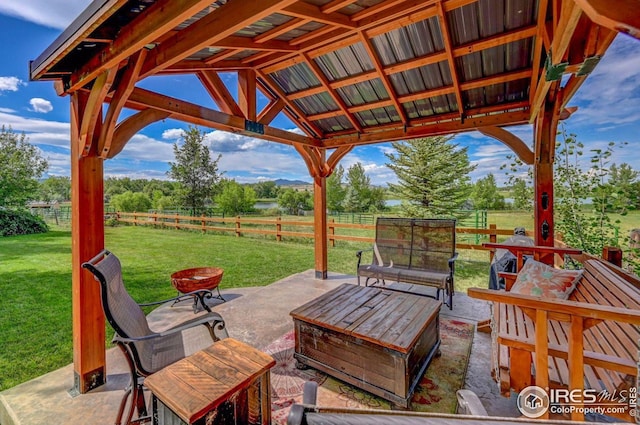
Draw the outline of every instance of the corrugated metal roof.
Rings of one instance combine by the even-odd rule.
[[[302,129],[316,126],[312,133],[325,132],[322,136],[376,127],[387,128],[394,123],[403,128],[434,121],[442,114],[445,121],[457,118],[462,122],[468,114],[493,113],[528,107],[532,82],[540,76],[530,76],[534,58],[543,64],[546,54],[543,50],[535,51],[536,26],[550,24],[538,21],[538,0],[443,0],[439,4],[432,2],[386,2],[382,0],[358,0],[338,3],[340,9],[323,10],[332,0],[266,1],[246,4],[239,0],[220,0],[204,3],[207,7],[169,29],[155,41],[145,45],[155,63],[145,63],[146,69],[160,73],[191,73],[207,70],[222,72],[250,68],[259,72],[260,86],[272,98],[281,93],[292,98],[286,101],[286,111]],[[88,10],[84,25],[79,21],[31,67],[34,78],[62,78],[66,80],[91,59],[97,64],[96,54],[110,55],[109,43],[122,35],[121,30],[153,7],[156,0],[97,0]],[[230,7],[236,15],[248,14],[220,37],[216,25],[224,26],[224,14]],[[584,38],[592,35],[586,21],[576,29]],[[184,42],[191,37],[199,39],[195,54]],[[184,57],[170,58],[181,53],[170,49],[175,43],[185,50]],[[105,15],[89,27],[90,13]],[[170,64],[165,67],[161,63],[167,50]],[[549,6],[544,18],[551,23],[552,16]],[[202,48],[208,36],[211,45]],[[260,13],[262,4],[271,8]],[[127,64],[124,57],[115,63]],[[271,36],[259,37],[273,30]],[[570,57],[581,57],[579,51]]]

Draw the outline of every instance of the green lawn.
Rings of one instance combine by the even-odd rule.
[[[46,234],[0,238],[0,278],[3,300],[0,304],[0,391],[68,364],[72,362],[71,277],[71,236],[69,230],[57,229]],[[214,265],[225,269],[222,288],[266,285],[295,273],[314,268],[314,248],[311,242],[277,242],[265,238],[239,237],[128,226],[106,227],[105,245],[122,259],[125,283],[132,296],[140,303],[168,298],[176,295],[168,276],[174,271],[185,268],[206,265]],[[487,281],[487,253],[463,253],[456,269],[456,290],[463,291],[470,286],[485,286]],[[358,243],[340,242],[337,246],[329,249],[329,271],[355,275],[355,251],[367,247]],[[112,330],[107,326],[107,342],[112,338]]]

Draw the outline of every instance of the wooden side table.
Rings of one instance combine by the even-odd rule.
[[[270,370],[275,364],[275,360],[270,356],[246,344],[231,338],[226,338],[153,374],[145,379],[145,386],[152,391],[154,424],[161,425],[188,424],[241,424],[271,425],[270,379]]]

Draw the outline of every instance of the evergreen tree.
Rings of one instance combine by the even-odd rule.
[[[348,168],[346,178],[347,187],[344,201],[345,211],[350,212],[376,212],[385,209],[384,200],[384,189],[372,186],[370,178],[366,174],[364,167],[359,162]]]
[[[396,142],[392,144],[397,153],[385,154],[390,161],[387,166],[395,172],[398,178],[398,184],[390,184],[390,190],[403,201],[400,207],[403,215],[414,217],[460,216],[459,210],[468,198],[471,190],[469,173],[476,168],[468,162],[467,148],[458,149],[458,145],[449,143],[452,137],[446,136],[435,136],[403,142]]]
[[[170,168],[168,175],[180,183],[181,187],[177,194],[177,200],[184,206],[191,208],[193,216],[199,210],[204,208],[205,204],[215,192],[216,186],[219,181],[218,163],[222,155],[218,155],[217,159],[212,160],[208,147],[204,145],[205,134],[194,127],[189,127],[188,131],[183,132],[184,143],[180,147],[177,142],[174,146],[175,163],[169,162]]]
[[[326,182],[326,190],[327,206],[330,211],[340,212],[344,211],[344,203],[346,195],[346,189],[343,184],[344,172],[342,165],[339,165],[327,179]]]
[[[18,135],[2,126],[0,130],[0,207],[24,207],[28,201],[34,200],[38,197],[39,179],[48,167],[47,161],[41,157],[40,152],[36,147],[30,144],[24,134]]]

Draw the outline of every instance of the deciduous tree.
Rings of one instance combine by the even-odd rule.
[[[11,130],[3,126],[0,130],[0,207],[24,207],[28,201],[35,200],[38,196],[39,179],[48,167],[47,161],[43,159],[38,149],[29,143],[24,134],[18,135]]]
[[[221,193],[214,198],[217,205],[225,214],[236,215],[252,211],[256,202],[256,193],[253,188],[239,184],[234,180],[224,180],[221,184],[222,188]]]
[[[477,180],[473,187],[471,197],[473,202],[474,208],[485,210],[497,210],[504,209],[505,205],[504,197],[499,193],[494,174],[490,173],[485,177]]]
[[[204,143],[205,134],[193,126],[183,133],[183,144],[175,143],[174,148],[175,162],[170,162],[169,176],[180,183],[181,187],[177,194],[177,199],[182,205],[191,209],[194,216],[214,194],[215,188],[220,179],[218,172],[218,163],[222,155],[218,155],[217,159],[212,160],[210,151]]]

